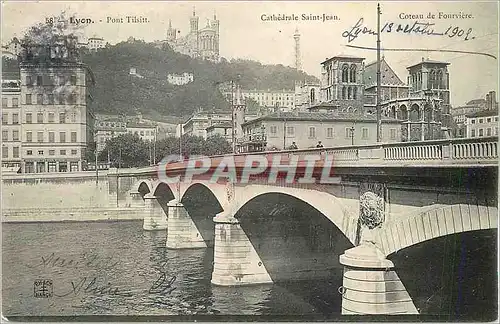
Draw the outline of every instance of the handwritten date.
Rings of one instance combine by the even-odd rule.
[[[461,38],[465,41],[471,40],[475,38],[472,34],[473,30],[471,27],[465,30],[457,26],[449,26],[444,32],[436,31],[435,23],[421,22],[416,20],[412,23],[404,24],[400,24],[392,22],[386,22],[379,32],[384,33],[397,33],[418,35],[427,36],[446,36],[450,38]],[[342,33],[342,37],[347,39],[348,43],[352,42],[360,36],[365,34],[372,35],[377,35],[377,31],[367,27],[363,23],[365,19],[360,18],[354,26]]]

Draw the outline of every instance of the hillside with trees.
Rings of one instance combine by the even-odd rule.
[[[131,39],[130,40],[92,52],[85,50],[81,51],[81,60],[90,67],[95,75],[96,85],[92,92],[94,100],[88,105],[97,113],[132,115],[139,111],[145,116],[187,116],[201,108],[205,110],[215,109],[222,110],[229,110],[229,104],[218,90],[219,84],[237,79],[243,89],[253,89],[272,90],[293,89],[295,80],[307,80],[318,81],[315,77],[297,71],[293,68],[280,65],[264,65],[255,61],[237,59],[228,61],[223,58],[217,63],[197,59],[175,52],[166,45],[160,48],[153,44]],[[171,73],[180,74],[184,72],[194,73],[194,82],[181,86],[173,85],[167,82],[167,75]],[[2,62],[3,70],[11,75],[18,71],[17,62],[4,58]],[[139,76],[129,74],[130,68],[135,68]]]

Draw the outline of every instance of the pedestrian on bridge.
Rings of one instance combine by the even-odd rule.
[[[318,141],[318,145],[317,143],[316,148],[322,148],[325,146],[323,146],[321,141]]]

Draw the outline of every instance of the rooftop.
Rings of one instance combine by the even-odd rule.
[[[418,66],[424,64],[441,64],[448,65],[451,63],[447,62],[434,60],[426,59],[422,58],[422,61],[420,62],[407,67],[407,69]]]
[[[127,123],[127,128],[152,128],[152,129],[156,128],[156,126],[144,123],[128,122]]]
[[[213,124],[205,129],[209,130],[207,129],[219,128],[223,128],[227,129],[228,128],[232,128],[232,124],[229,122],[221,122],[223,123],[219,123]]]
[[[394,71],[385,60],[383,56],[380,63],[381,79],[381,85],[392,85],[407,86],[397,75]],[[365,86],[367,85],[376,84],[377,76],[377,60],[365,66],[364,74],[363,79]]]
[[[374,113],[373,115],[369,114],[361,115],[358,113],[338,112],[332,113],[308,112],[281,112],[279,113],[274,113],[254,119],[244,123],[243,125],[247,125],[253,123],[265,120],[276,120],[283,121],[285,120],[292,121],[338,121],[376,122],[376,116]],[[383,117],[381,121],[388,122],[394,122],[396,123],[401,122],[396,119],[392,118]]]
[[[350,55],[346,55],[340,54],[341,55],[337,55],[330,58],[326,58],[325,61],[321,62],[321,64],[324,64],[332,60],[337,59],[351,59],[360,61],[364,60],[364,58]]]
[[[480,117],[485,117],[494,116],[498,116],[498,108],[494,109],[486,110],[479,111],[471,114],[469,114],[465,116],[471,118]]]

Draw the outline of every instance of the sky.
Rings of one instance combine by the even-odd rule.
[[[241,58],[256,60],[266,64],[281,64],[294,67],[295,56],[293,34],[297,27],[300,33],[301,62],[304,72],[320,77],[321,71],[321,62],[330,57],[341,54],[363,57],[367,64],[376,60],[376,51],[350,48],[345,45],[376,47],[376,36],[362,33],[349,43],[345,35],[363,18],[362,27],[377,31],[376,1],[342,2],[338,1],[318,2],[267,1],[253,2],[235,1],[213,2],[208,1],[180,2],[86,1],[50,1],[24,2],[7,0],[2,3],[2,45],[14,36],[22,37],[27,28],[50,17],[59,15],[63,10],[80,18],[91,18],[95,23],[84,26],[84,33],[87,37],[98,36],[113,44],[124,41],[130,36],[147,41],[164,40],[170,19],[182,36],[189,32],[189,19],[195,7],[201,29],[215,13],[220,22],[220,55],[228,59]],[[429,51],[421,52],[410,52],[382,51],[385,59],[403,81],[407,80],[407,67],[421,61],[422,57],[449,62],[451,100],[452,106],[459,106],[470,100],[483,97],[491,90],[498,89],[498,1],[480,2],[451,1],[445,2],[391,2],[381,2],[381,28],[386,23],[394,23],[391,33],[381,32],[381,48],[407,48],[453,50],[489,53],[497,58],[480,55]],[[413,33],[394,32],[398,24],[413,26],[415,22],[435,24],[426,28],[433,28],[435,33],[443,33],[449,28],[449,35],[424,35]],[[122,18],[126,21],[126,16],[147,17],[148,23],[107,23],[108,18]],[[299,19],[295,21],[264,21],[271,15],[296,15]],[[302,20],[302,14],[336,17],[331,20]]]

